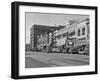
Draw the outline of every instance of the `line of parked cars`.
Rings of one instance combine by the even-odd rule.
[[[89,45],[81,45],[83,46],[74,47],[68,48],[70,47],[62,48],[64,49],[57,47],[55,47],[49,50],[48,52],[59,53],[72,54],[80,54],[89,55]]]

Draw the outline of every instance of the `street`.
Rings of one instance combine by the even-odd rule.
[[[32,68],[47,67],[52,67],[57,66],[55,67],[62,66],[78,66],[85,65],[89,65],[89,56],[87,56],[76,54],[71,54],[57,53],[53,53],[39,52],[26,52],[25,59],[25,68]]]

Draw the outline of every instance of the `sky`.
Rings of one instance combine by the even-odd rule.
[[[46,13],[32,12],[26,12],[25,15],[25,23],[26,27],[25,25],[26,29],[25,27],[26,31],[26,40],[25,38],[26,42],[26,43],[30,43],[30,27],[31,29],[32,25],[36,24],[39,25],[44,25],[53,26],[57,25],[55,26],[60,25],[64,25],[65,22],[69,20],[80,21],[85,19],[89,17],[88,15],[84,15],[72,14],[58,14]]]

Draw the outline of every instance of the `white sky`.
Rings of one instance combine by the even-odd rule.
[[[44,25],[55,26],[55,24],[58,25],[63,25],[64,24],[66,20],[71,20],[80,21],[85,19],[89,17],[88,15],[80,15],[76,14],[78,15],[72,14],[57,14],[43,13],[38,13],[34,12],[36,13],[33,12],[29,13],[31,12],[26,12],[25,16],[26,20],[25,19],[26,27],[26,43],[30,43],[30,29],[32,26],[32,25],[36,24],[40,25]]]

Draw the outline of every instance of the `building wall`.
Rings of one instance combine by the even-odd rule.
[[[50,35],[46,32],[41,33],[40,35],[37,36],[37,47],[38,49],[43,49],[44,48],[44,49],[47,48],[48,44],[49,44],[49,37],[48,37]],[[45,48],[44,47],[45,47]]]
[[[89,45],[89,19],[87,19],[82,21],[69,26],[70,27],[66,27],[56,32],[55,36],[56,40],[56,45],[59,46],[63,45],[67,42],[65,41],[68,40],[73,39],[71,40],[75,39],[74,40],[73,42],[75,42],[73,43],[78,45],[80,42],[82,45],[82,41],[84,43],[88,43]],[[80,31],[80,35],[78,35],[78,31]],[[83,32],[84,30],[84,34]],[[87,23],[88,23],[88,24],[87,25]],[[85,41],[87,42],[84,42]]]
[[[83,44],[89,44],[89,33],[90,35],[89,30],[90,30],[89,27],[89,20],[86,20],[82,22],[78,24],[77,23],[77,27],[76,32],[77,30],[76,36],[77,40],[76,41],[76,46],[83,45],[81,44],[85,45]],[[78,34],[78,30],[80,30],[80,37]],[[87,25],[87,23],[88,23],[88,24]]]
[[[41,49],[48,46],[50,43],[51,38],[49,37],[49,33],[52,33],[53,31],[53,27],[49,26],[41,25],[33,25],[31,29],[30,28],[31,33],[30,34],[30,38],[31,50],[36,50]]]
[[[77,30],[76,28],[77,33],[76,31],[76,36],[78,39],[81,38],[86,37],[87,40],[87,25],[85,20],[84,22],[82,22],[78,24],[77,25]],[[85,28],[85,35],[82,34],[82,32],[83,34],[82,29]],[[80,36],[78,36],[78,31],[79,29],[80,31]]]
[[[87,43],[88,45],[89,43],[89,20],[83,20],[83,21],[76,23],[73,24],[65,27],[61,29],[56,31],[52,30],[53,28],[49,26],[37,25],[32,26],[31,31],[31,35],[30,33],[31,37],[30,35],[31,39],[30,37],[31,49],[34,50],[36,48],[40,49],[43,48],[48,48],[46,47],[50,46],[51,42],[53,45],[53,42],[55,42],[55,46],[61,46],[65,45],[67,40],[72,40],[74,42],[74,46],[76,46]],[[78,32],[80,31],[80,35],[77,34],[79,34]],[[84,34],[83,32],[84,29]],[[50,34],[51,32],[51,36]]]
[[[31,50],[34,50],[34,35],[35,37],[34,32],[34,27],[32,26],[30,30],[30,44]]]

